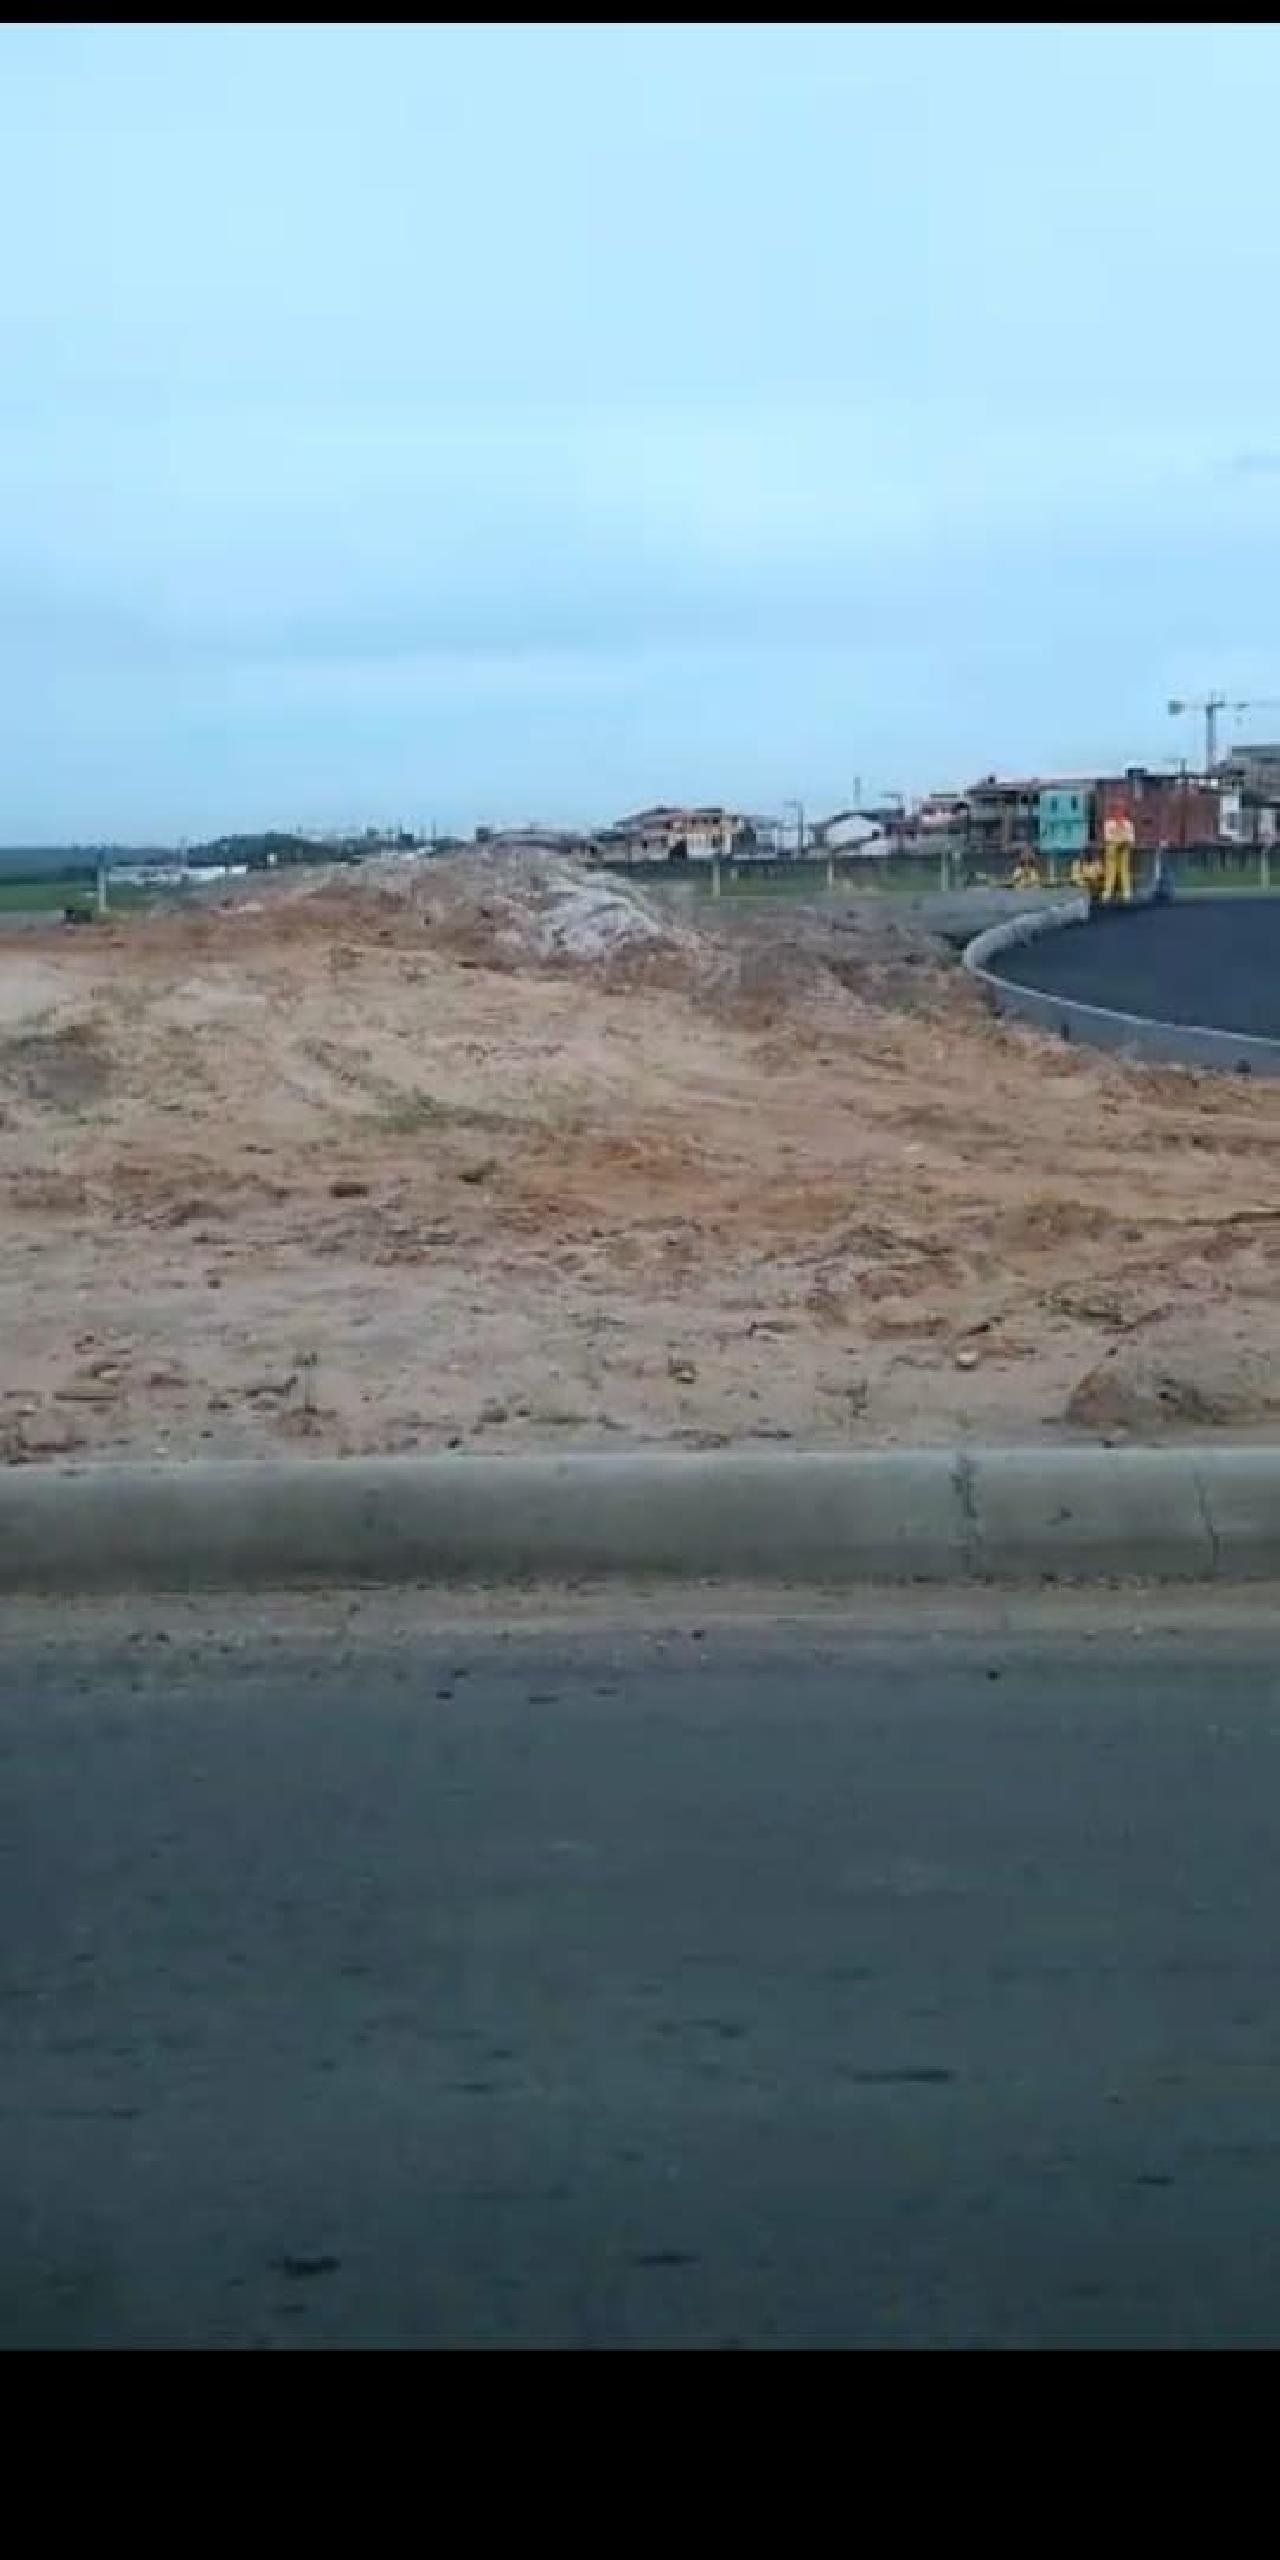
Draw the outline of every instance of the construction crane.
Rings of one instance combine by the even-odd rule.
[[[1280,698],[1231,699],[1220,692],[1210,692],[1203,697],[1170,698],[1167,706],[1169,714],[1175,716],[1189,712],[1201,712],[1205,722],[1205,778],[1212,774],[1216,756],[1218,715],[1225,709],[1235,713],[1264,708],[1280,708]]]

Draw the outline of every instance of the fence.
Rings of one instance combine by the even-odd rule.
[[[962,886],[960,857],[953,848],[883,855],[840,854],[783,858],[721,858],[717,861],[606,863],[602,867],[621,876],[680,887],[695,895],[783,895],[812,896],[830,888],[926,892]]]
[[[681,887],[692,896],[813,896],[829,890],[923,893],[956,891],[971,887],[1008,888],[1013,882],[1014,858],[983,859],[954,842],[926,850],[878,856],[851,854],[799,858],[605,864],[601,867],[627,877]],[[1224,844],[1199,844],[1165,851],[1166,869],[1173,885],[1189,892],[1216,890],[1266,891],[1280,884],[1280,849]],[[1065,889],[1072,885],[1072,857],[1062,852],[1039,858],[1039,879],[1048,888]],[[1149,878],[1154,856],[1140,849],[1135,861],[1136,885]]]
[[[1280,884],[1280,860],[1274,847],[1249,845],[1200,845],[1172,849],[1166,858],[1173,884],[1187,890],[1204,889],[1265,891]]]

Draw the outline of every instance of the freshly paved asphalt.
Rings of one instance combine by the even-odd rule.
[[[1280,898],[1232,893],[1174,900],[1166,906],[1134,909],[1062,928],[1000,954],[989,965],[994,975],[1050,994],[1179,1024],[1222,1028],[1259,1037],[1280,1037]]]
[[[0,2345],[33,2346],[1007,2347],[1280,2344],[1280,1618],[1161,1631],[1136,1596],[1094,1628],[1081,1598],[1049,1625],[939,1631],[922,1599],[901,1629],[819,1615],[787,1625],[678,1625],[371,1626],[161,1621],[138,1633],[36,1621],[0,1634],[0,2030]]]

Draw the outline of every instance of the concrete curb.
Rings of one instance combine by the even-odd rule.
[[[0,1593],[37,1595],[553,1581],[612,1578],[840,1585],[906,1582],[957,1584],[1138,1578],[1219,1582],[1280,1578],[1280,1450],[1098,1450],[1074,1448],[976,1452],[748,1453],[409,1458],[10,1469],[0,1473]]]
[[[1084,892],[1073,892],[1026,912],[1000,920],[978,934],[966,945],[963,956],[964,966],[974,975],[1004,988],[1006,982],[995,977],[987,965],[1003,951],[1021,945],[1069,925],[1087,922],[1090,914],[1090,900]]]
[[[1280,1041],[1210,1026],[1177,1024],[1152,1016],[1138,1016],[1015,983],[990,965],[1002,952],[1064,925],[1088,920],[1088,900],[1083,898],[993,926],[977,936],[964,949],[963,966],[981,983],[999,1014],[1092,1046],[1148,1062],[1280,1076]]]

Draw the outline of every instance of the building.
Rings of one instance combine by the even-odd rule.
[[[997,878],[1027,852],[1048,863],[1067,865],[1101,842],[1108,817],[1121,813],[1131,818],[1138,853],[1240,840],[1242,796],[1185,775],[1159,774],[1135,765],[1120,776],[1079,776],[1000,781],[990,775],[969,790],[965,850],[969,870]]]
[[[915,814],[917,834],[930,839],[943,836],[950,838],[963,837],[967,831],[969,812],[968,802],[964,796],[952,793],[934,792],[923,797]]]
[[[1108,816],[1127,815],[1134,825],[1135,849],[1140,853],[1216,844],[1222,836],[1222,794],[1218,788],[1185,774],[1164,776],[1136,766],[1120,777],[1100,779],[1095,788],[1094,842],[1100,842]]]
[[[708,861],[718,856],[740,859],[762,858],[775,851],[778,829],[773,820],[750,817],[719,806],[698,807],[661,804],[627,815],[599,833],[596,840],[601,859],[642,863]]]
[[[978,872],[998,873],[1006,870],[1020,855],[1039,850],[1039,812],[1042,790],[1086,788],[1090,786],[1070,783],[1047,784],[1038,779],[1001,781],[993,774],[970,786],[963,796],[968,813],[963,831],[966,862]]]
[[[1089,784],[1078,782],[1046,785],[1039,791],[1036,807],[1036,849],[1043,860],[1061,857],[1069,861],[1083,855],[1089,843],[1093,808],[1093,790]]]
[[[1280,745],[1241,744],[1216,764],[1214,780],[1219,785],[1222,815],[1221,832],[1228,842],[1271,848],[1280,838]]]
[[[877,822],[859,811],[841,811],[828,819],[815,822],[810,830],[809,845],[817,853],[850,854],[883,849],[883,830]]]
[[[1274,805],[1280,804],[1280,744],[1256,742],[1237,744],[1228,755],[1219,759],[1214,771],[1217,778],[1259,793]]]

